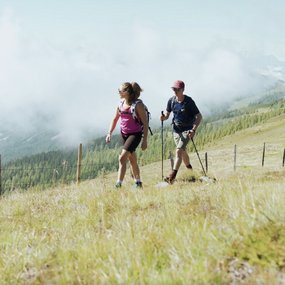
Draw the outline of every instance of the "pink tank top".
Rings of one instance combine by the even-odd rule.
[[[120,116],[121,120],[120,125],[121,131],[123,134],[127,134],[136,133],[142,132],[142,125],[134,119],[132,114],[131,111],[131,107],[125,108],[124,109],[123,102],[121,102],[119,106]]]

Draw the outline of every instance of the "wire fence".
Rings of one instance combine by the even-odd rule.
[[[24,163],[20,160],[20,162],[9,163],[4,166],[1,165],[1,154],[0,157],[0,194],[1,194],[7,191],[12,191],[16,189],[27,189],[33,187],[43,189],[60,185],[64,185],[72,183],[80,183],[80,181],[93,179],[102,173],[106,173],[109,171],[115,171],[117,166],[111,161],[97,162],[95,161],[82,163],[82,144],[80,144],[78,150],[77,162],[75,156],[70,158],[62,156],[58,157],[51,156],[51,158],[47,156],[41,157],[37,162],[28,160],[28,162]],[[58,161],[53,166],[52,161]]]
[[[226,170],[235,172],[244,169],[250,170],[256,168],[263,168],[267,170],[276,170],[284,168],[285,162],[285,148],[278,144],[269,144],[263,143],[263,145],[254,145],[250,146],[244,145],[239,145],[235,144],[232,148],[229,148],[221,150],[213,150],[206,152],[204,157],[202,160],[205,165],[206,172],[224,171]]]
[[[17,189],[27,189],[33,187],[38,187],[42,189],[49,187],[54,186],[73,183],[77,183],[77,165],[71,165],[63,167],[60,165],[56,165],[52,167],[31,167],[27,168],[13,167],[5,167],[1,168],[1,193],[7,191],[11,191]],[[106,165],[100,164],[90,163],[92,164],[82,164],[81,167],[80,181],[93,179],[98,176],[98,174],[105,172],[107,168]],[[100,171],[96,170],[100,168]]]
[[[66,159],[59,164],[52,166],[34,166],[26,168],[18,167],[1,166],[1,154],[0,157],[0,186],[1,194],[7,191],[12,191],[16,189],[27,189],[32,187],[36,187],[43,189],[60,185],[64,185],[72,183],[78,183],[82,181],[96,178],[98,175],[116,171],[118,166],[117,163],[111,162],[95,163],[97,162],[87,163],[82,163],[82,147],[78,154],[77,164],[69,164]],[[285,163],[285,148],[281,148],[279,144],[268,144],[264,143],[260,147],[260,151],[256,151],[256,147],[244,146],[240,147],[235,144],[232,150],[228,149],[201,153],[202,162],[207,172],[215,168],[216,161],[224,161],[223,167],[235,171],[241,167],[253,167],[260,166],[265,167],[270,167],[274,165],[278,167],[284,167]],[[172,168],[173,166],[173,155],[164,151],[164,159],[169,159]],[[280,156],[280,163],[276,164],[279,160],[276,156]]]

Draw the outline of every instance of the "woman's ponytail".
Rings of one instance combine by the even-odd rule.
[[[133,82],[131,83],[132,87],[135,97],[135,99],[138,99],[140,96],[140,94],[143,90],[139,85],[137,82]]]

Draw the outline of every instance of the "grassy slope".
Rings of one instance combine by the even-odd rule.
[[[33,190],[23,193],[11,193],[0,200],[0,212],[1,217],[0,232],[1,247],[0,254],[0,268],[1,284],[180,284],[226,284],[232,282],[239,282],[243,278],[247,284],[279,284],[284,277],[285,257],[284,223],[285,217],[284,199],[285,171],[281,167],[282,152],[285,146],[285,115],[262,125],[242,131],[208,146],[205,150],[200,150],[201,157],[206,149],[209,155],[209,175],[214,176],[219,180],[214,184],[185,182],[191,175],[182,167],[177,183],[166,188],[156,188],[161,176],[161,163],[155,163],[141,168],[145,186],[144,190],[136,191],[131,188],[131,182],[128,174],[124,189],[114,192],[113,185],[116,174],[102,176],[95,180],[82,183],[79,187],[74,185],[38,192]],[[263,142],[269,144],[264,168],[260,167]],[[233,172],[233,144],[238,146],[237,172]],[[193,175],[197,177],[201,175],[199,163],[195,154],[191,154],[192,161],[196,170]],[[169,167],[165,160],[165,168]]]
[[[267,123],[255,126],[255,127],[243,130],[233,135],[224,138],[218,142],[216,142],[211,147],[210,151],[207,150],[209,158],[209,169],[219,176],[227,175],[227,170],[231,171],[233,169],[234,151],[234,145],[237,144],[237,167],[255,170],[259,174],[262,160],[263,144],[266,143],[265,162],[264,160],[265,169],[280,169],[282,162],[282,157],[285,146],[285,116],[283,115],[270,119]]]

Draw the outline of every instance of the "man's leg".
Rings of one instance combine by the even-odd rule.
[[[189,139],[186,132],[182,133],[174,133],[174,138],[176,146],[176,155],[173,170],[169,176],[165,178],[165,182],[166,181],[171,184],[173,183],[176,177],[178,171],[182,162],[182,161],[187,163],[188,162],[188,166],[190,164],[189,161],[189,157],[186,151],[186,147],[189,141]]]
[[[192,165],[190,163],[190,159],[188,154],[186,150],[183,150],[182,157],[183,161],[185,165],[188,169],[192,169]]]
[[[178,171],[180,166],[182,162],[184,150],[180,148],[177,148],[176,150],[176,154],[173,170],[174,170]]]

